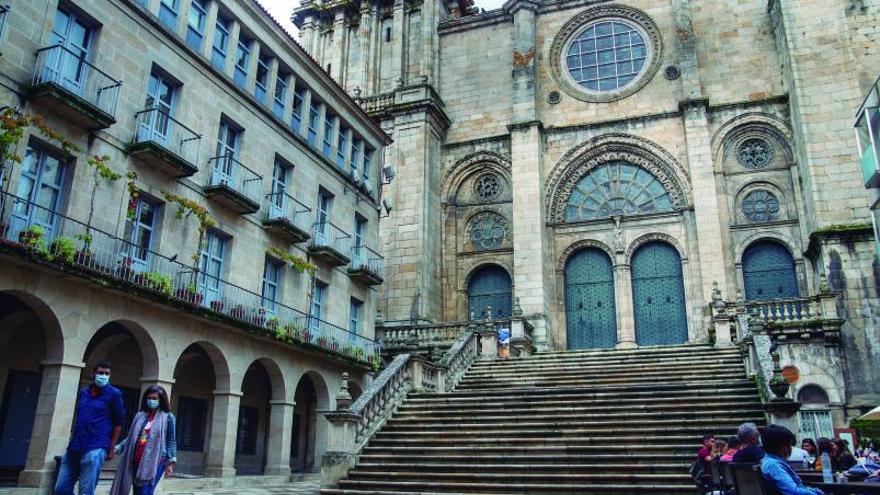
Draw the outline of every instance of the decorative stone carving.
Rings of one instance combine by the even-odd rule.
[[[546,209],[547,217],[550,222],[560,223],[565,221],[565,207],[577,182],[593,169],[610,162],[626,162],[644,169],[653,175],[662,185],[669,195],[675,210],[685,209],[691,202],[687,176],[679,164],[670,155],[646,140],[632,136],[611,134],[587,142],[571,150],[561,159],[549,178],[546,199]]]
[[[747,194],[742,202],[741,210],[746,219],[752,222],[766,222],[779,219],[780,215],[780,203],[778,198],[771,192],[765,189],[755,189]]]
[[[494,199],[502,192],[503,188],[502,182],[496,174],[492,173],[486,173],[474,179],[473,186],[473,192],[476,197],[482,200],[487,201]]]
[[[628,6],[612,4],[613,5],[601,5],[589,8],[571,19],[560,29],[549,49],[548,59],[550,66],[549,73],[556,83],[567,93],[580,100],[590,102],[609,102],[624,98],[637,92],[650,80],[660,67],[663,56],[663,44],[660,30],[647,14],[637,9]],[[614,91],[591,92],[578,85],[568,73],[563,62],[570,40],[592,23],[605,18],[626,21],[636,26],[643,33],[648,50],[645,66],[632,82]]]
[[[472,249],[476,251],[499,248],[506,241],[510,241],[512,238],[511,230],[508,222],[502,215],[492,212],[482,212],[471,218],[466,229],[469,242]]]
[[[744,167],[752,169],[761,169],[767,167],[772,161],[774,153],[774,148],[768,141],[762,138],[754,137],[750,137],[741,143],[737,151],[737,159]]]

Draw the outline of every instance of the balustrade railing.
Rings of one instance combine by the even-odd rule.
[[[313,224],[312,234],[312,244],[317,247],[328,247],[345,256],[351,253],[351,235],[347,233],[331,222],[326,221],[324,222],[317,222]]]
[[[8,193],[0,192],[0,239],[3,243],[27,250],[33,256],[63,268],[73,267],[110,278],[124,284],[152,291],[155,295],[213,312],[264,329],[265,333],[283,341],[305,343],[368,363],[378,358],[380,350],[378,342],[338,326],[310,316],[293,308],[168,257]]]
[[[113,78],[86,60],[89,53],[80,49],[75,52],[59,44],[42,48],[36,51],[36,63],[32,81],[34,86],[51,83],[73,94],[114,118],[118,101],[119,93],[122,82]]]
[[[192,164],[198,165],[199,159],[201,136],[172,117],[164,110],[157,108],[149,108],[136,113],[137,129],[134,139],[135,143],[152,142],[164,148]]]
[[[411,389],[413,384],[411,379],[410,354],[400,354],[383,370],[370,386],[349,408],[352,413],[360,415],[355,429],[355,438],[356,450],[360,451],[368,439],[381,428],[396,408],[405,398]]]
[[[817,296],[807,297],[783,299],[766,301],[749,301],[745,303],[746,308],[748,313],[753,313],[765,321],[770,322],[793,322],[814,320],[823,317],[822,308],[822,302]]]
[[[478,334],[473,332],[468,332],[461,335],[455,343],[444,355],[440,364],[446,367],[444,379],[444,386],[446,391],[452,391],[470,366],[480,356],[480,348]]]
[[[380,277],[384,277],[384,258],[375,251],[362,244],[351,248],[351,270],[365,270]]]
[[[258,174],[237,160],[233,155],[228,154],[211,158],[208,162],[212,164],[212,169],[207,186],[225,186],[242,195],[259,206],[260,198],[262,187],[262,177]]]
[[[357,101],[363,110],[367,113],[373,113],[382,111],[394,104],[394,92],[369,97],[357,98]]]
[[[311,224],[311,209],[300,202],[288,193],[279,192],[266,195],[265,216],[267,221],[285,220],[291,224],[304,232],[309,232]]]

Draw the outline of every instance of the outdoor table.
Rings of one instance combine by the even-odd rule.
[[[880,483],[866,482],[827,483],[808,481],[804,481],[807,486],[819,488],[826,494],[839,495],[880,495]]]

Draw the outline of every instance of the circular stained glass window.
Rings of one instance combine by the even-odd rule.
[[[780,206],[778,198],[772,193],[766,190],[758,189],[747,194],[742,203],[742,213],[749,221],[756,222],[765,222],[775,220],[779,218]]]
[[[484,200],[491,200],[500,194],[502,190],[502,185],[500,179],[494,174],[485,174],[475,179],[473,187],[474,193],[477,198]]]
[[[509,236],[509,225],[506,219],[498,214],[489,212],[476,215],[470,222],[468,229],[468,235],[473,249],[477,251],[497,248],[501,246],[505,238]]]
[[[772,160],[773,156],[773,148],[766,140],[759,138],[749,138],[740,145],[738,152],[738,160],[745,167],[753,169],[759,169],[768,166]]]
[[[607,20],[591,24],[571,41],[565,56],[566,69],[575,82],[588,91],[595,92],[613,91],[627,86],[638,76],[645,67],[648,53],[644,35],[631,24],[617,20]]]

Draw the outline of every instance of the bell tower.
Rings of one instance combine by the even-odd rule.
[[[381,126],[394,142],[385,149],[382,196],[390,210],[384,209],[380,227],[382,253],[386,262],[386,278],[382,286],[379,307],[387,324],[440,321],[443,302],[441,254],[442,200],[440,194],[444,174],[440,162],[440,148],[450,124],[439,90],[439,23],[475,11],[472,0],[344,0],[322,1],[306,0],[294,12],[292,20],[300,30],[301,42],[308,52]]]

